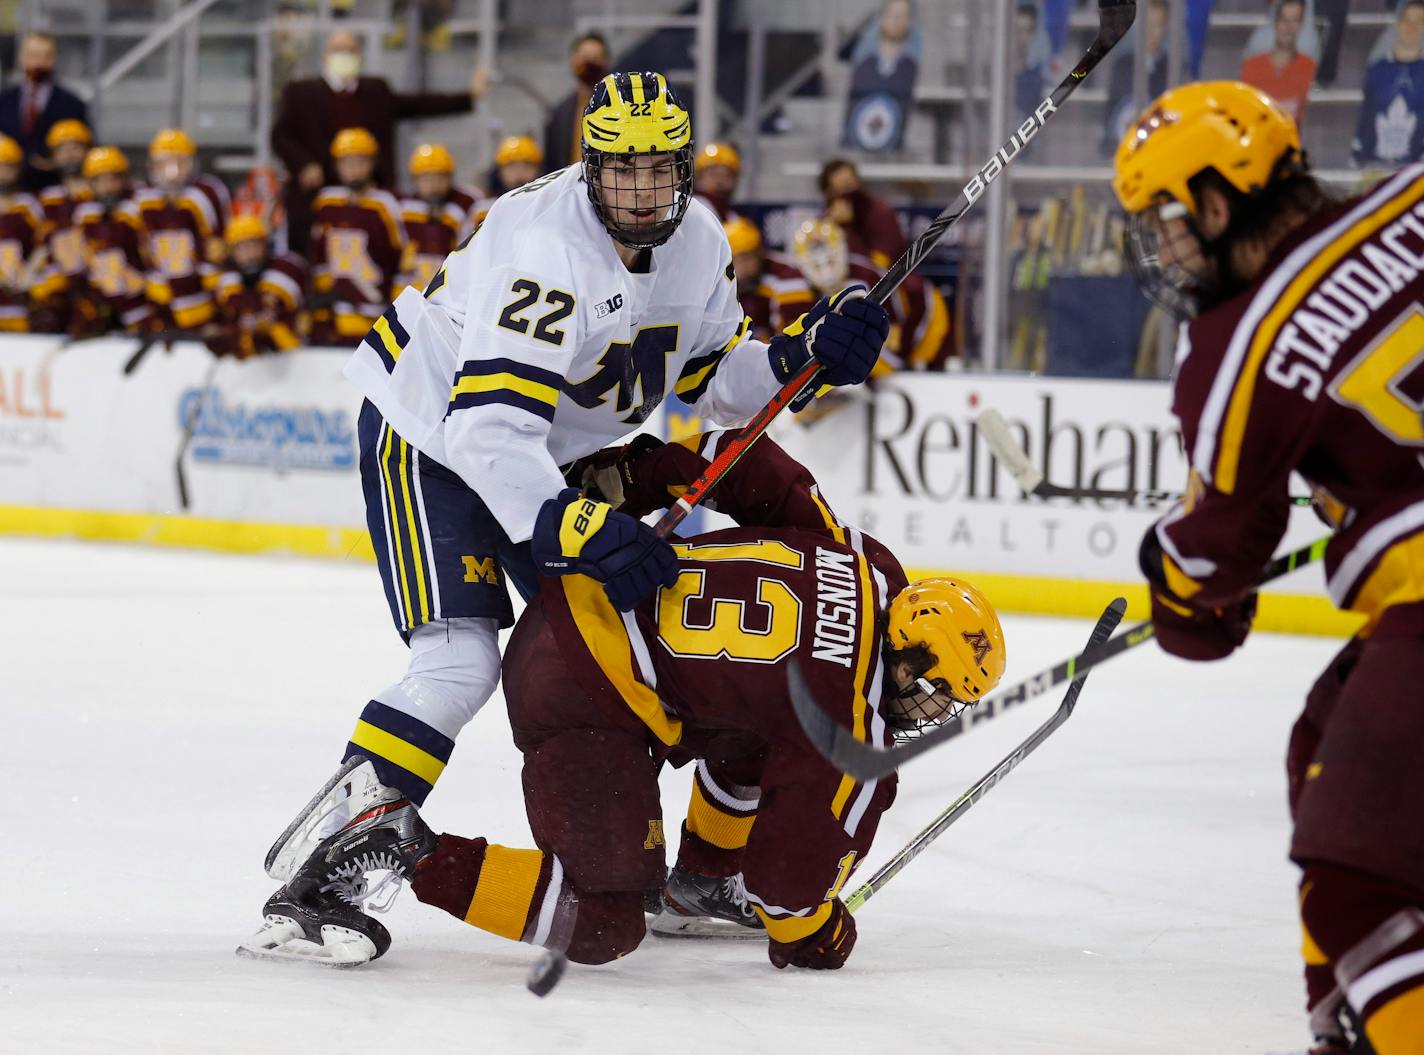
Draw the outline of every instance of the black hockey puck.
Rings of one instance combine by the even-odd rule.
[[[527,989],[535,995],[542,998],[548,995],[559,982],[564,975],[568,962],[565,956],[557,952],[549,951],[544,954],[531,970],[526,982]]]

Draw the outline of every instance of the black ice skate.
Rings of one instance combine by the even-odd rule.
[[[412,802],[404,798],[377,804],[359,814],[315,848],[290,881],[267,902],[262,930],[238,947],[237,954],[260,959],[317,962],[332,966],[355,966],[380,957],[390,946],[390,937],[385,928],[364,911],[385,912],[399,891],[400,884],[433,849],[437,837],[424,823]],[[373,872],[387,873],[374,887],[368,884],[367,875]],[[381,903],[371,904],[389,887],[390,893]]]
[[[742,939],[766,938],[765,927],[747,900],[741,876],[717,877],[707,876],[676,866],[670,872],[663,893],[663,910],[651,923],[651,933],[664,937]]]

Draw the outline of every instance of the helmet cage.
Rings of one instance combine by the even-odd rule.
[[[690,143],[673,151],[610,153],[584,147],[583,171],[589,199],[608,233],[618,242],[632,249],[650,249],[666,243],[675,233],[691,202],[693,178],[693,151]],[[640,191],[653,193],[652,218],[641,220],[633,215],[635,198]],[[648,183],[642,172],[651,173],[652,183]],[[640,164],[640,159],[650,159],[650,163]]]
[[[1213,269],[1206,242],[1202,237],[1186,205],[1170,198],[1129,216],[1124,235],[1124,252],[1130,272],[1142,292],[1177,322],[1193,319],[1201,309],[1203,296],[1209,293]],[[1164,265],[1160,256],[1164,242],[1170,247],[1172,262]],[[1173,220],[1183,221],[1170,229],[1176,233],[1169,234],[1167,224]]]
[[[929,679],[923,676],[917,677],[898,692],[886,705],[884,716],[895,743],[903,743],[916,739],[926,731],[958,717],[970,704],[956,696],[944,679]]]

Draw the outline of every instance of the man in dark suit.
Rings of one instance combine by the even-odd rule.
[[[292,81],[284,90],[279,112],[271,133],[271,145],[288,170],[285,199],[290,250],[304,253],[309,242],[312,199],[319,188],[339,182],[329,154],[333,138],[342,128],[363,127],[372,133],[379,147],[374,182],[381,187],[394,188],[397,172],[394,154],[396,121],[407,118],[430,117],[471,111],[489,86],[488,72],[481,66],[473,71],[468,92],[409,94],[396,93],[383,78],[361,76],[361,44],[354,32],[336,31],[328,38],[323,55],[323,72],[321,77]]]
[[[578,37],[572,44],[569,57],[569,67],[577,82],[574,91],[551,110],[545,126],[544,145],[544,172],[554,171],[581,159],[581,117],[593,89],[611,69],[611,57],[607,42],[600,34],[591,32]]]
[[[32,193],[59,181],[45,141],[49,130],[61,120],[77,120],[88,124],[87,107],[81,99],[53,81],[56,47],[54,38],[46,33],[32,32],[23,37],[19,51],[19,63],[23,76],[22,83],[0,92],[0,132],[17,141],[25,155],[20,181],[23,188]]]

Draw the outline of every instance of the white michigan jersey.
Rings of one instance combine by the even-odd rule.
[[[456,472],[483,499],[514,542],[529,538],[540,505],[564,486],[559,467],[635,432],[671,390],[719,426],[739,425],[762,408],[778,387],[763,343],[748,338],[749,325],[738,303],[728,240],[711,210],[694,200],[670,241],[654,249],[648,274],[629,273],[588,198],[579,164],[508,193],[495,202],[479,231],[449,256],[424,293],[408,287],[377,322],[346,368],[346,376],[378,409],[392,428],[422,453]]]

